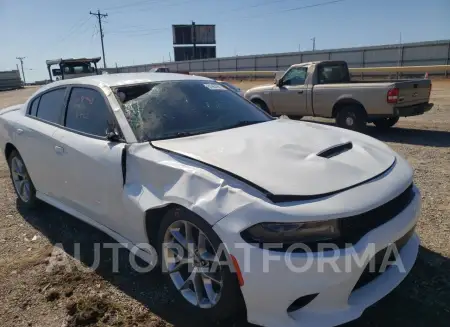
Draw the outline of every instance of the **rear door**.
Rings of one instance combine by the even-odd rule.
[[[62,154],[61,174],[64,178],[62,193],[66,204],[86,216],[116,231],[121,229],[121,225],[124,221],[122,202],[123,178],[121,160],[125,142],[111,142],[106,139],[106,131],[109,126],[116,125],[115,117],[106,99],[101,91],[95,88],[80,86],[73,86],[70,91],[64,122],[64,129],[59,129],[55,135],[59,142],[59,146],[63,149]]]
[[[274,107],[273,111],[277,114],[284,114],[290,116],[302,116],[307,114],[307,86],[305,83],[307,75],[308,67],[294,67],[286,72],[282,79],[282,87],[274,86],[272,93],[272,102]]]
[[[54,136],[57,130],[61,127],[67,87],[60,87],[51,89],[33,99],[28,106],[26,116],[21,123],[21,127],[17,129],[16,145],[25,163],[35,186],[38,191],[59,200],[60,194],[60,187],[62,180],[59,171],[60,157],[59,152],[58,143]]]

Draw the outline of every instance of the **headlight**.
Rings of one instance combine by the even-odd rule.
[[[336,239],[340,236],[337,220],[329,220],[329,221],[294,223],[276,223],[270,222],[257,224],[245,230],[242,235],[245,240],[252,243],[281,243],[285,244],[304,243],[327,241]]]

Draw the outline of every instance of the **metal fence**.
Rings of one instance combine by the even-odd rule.
[[[216,72],[239,71],[274,71],[285,70],[292,64],[311,61],[328,60],[345,60],[350,68],[371,67],[412,66],[445,65],[450,64],[450,40],[424,42],[352,48],[286,53],[280,53],[261,55],[240,56],[178,62],[166,62],[105,69],[110,73],[129,72],[145,72],[156,66],[166,66],[173,72]],[[446,77],[449,72],[445,72]]]
[[[21,88],[23,87],[23,83],[21,79],[20,74],[18,70],[13,70],[9,71],[0,71],[0,90],[16,89]]]

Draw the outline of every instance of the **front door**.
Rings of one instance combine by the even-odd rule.
[[[305,82],[307,75],[307,67],[294,67],[289,70],[286,73],[283,77],[281,86],[275,86],[272,92],[272,98],[274,109],[273,111],[278,115],[286,115],[294,117],[307,115],[307,89]]]
[[[72,208],[103,225],[115,231],[124,231],[123,227],[126,221],[123,213],[122,196],[123,189],[122,160],[122,154],[125,144],[118,142],[111,142],[106,139],[106,130],[114,121],[114,117],[104,97],[98,90],[82,87],[72,87],[69,97],[65,121],[65,129],[58,130],[55,135],[62,149],[61,174],[64,179],[62,190],[63,194],[63,201]]]

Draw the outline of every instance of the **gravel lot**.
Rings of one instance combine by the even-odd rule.
[[[56,327],[67,326],[203,326],[208,324],[194,320],[174,309],[171,300],[158,272],[139,274],[133,271],[128,262],[128,252],[120,250],[119,273],[112,273],[111,250],[101,249],[101,266],[95,271],[87,271],[86,267],[94,262],[94,242],[115,242],[104,234],[68,215],[46,205],[37,211],[27,212],[16,205],[16,197],[10,182],[6,163],[1,155],[0,164],[0,325],[5,327],[34,326]],[[362,317],[346,326],[448,326],[450,319],[450,95],[450,81],[433,81],[432,99],[436,106],[426,115],[401,119],[397,126],[388,132],[381,133],[370,127],[369,134],[386,142],[393,148],[409,160],[415,170],[415,180],[422,192],[423,204],[422,215],[417,229],[422,241],[419,257],[412,272],[396,290],[372,308],[368,309]],[[36,89],[27,88],[23,90],[0,92],[0,108],[22,102]],[[80,262],[74,259],[74,243],[80,243]],[[245,89],[255,84],[239,82],[238,86]],[[53,246],[58,243],[63,245],[64,252]],[[242,322],[233,326],[249,326]],[[56,263],[68,263],[64,267]],[[84,269],[76,268],[76,264]]]

